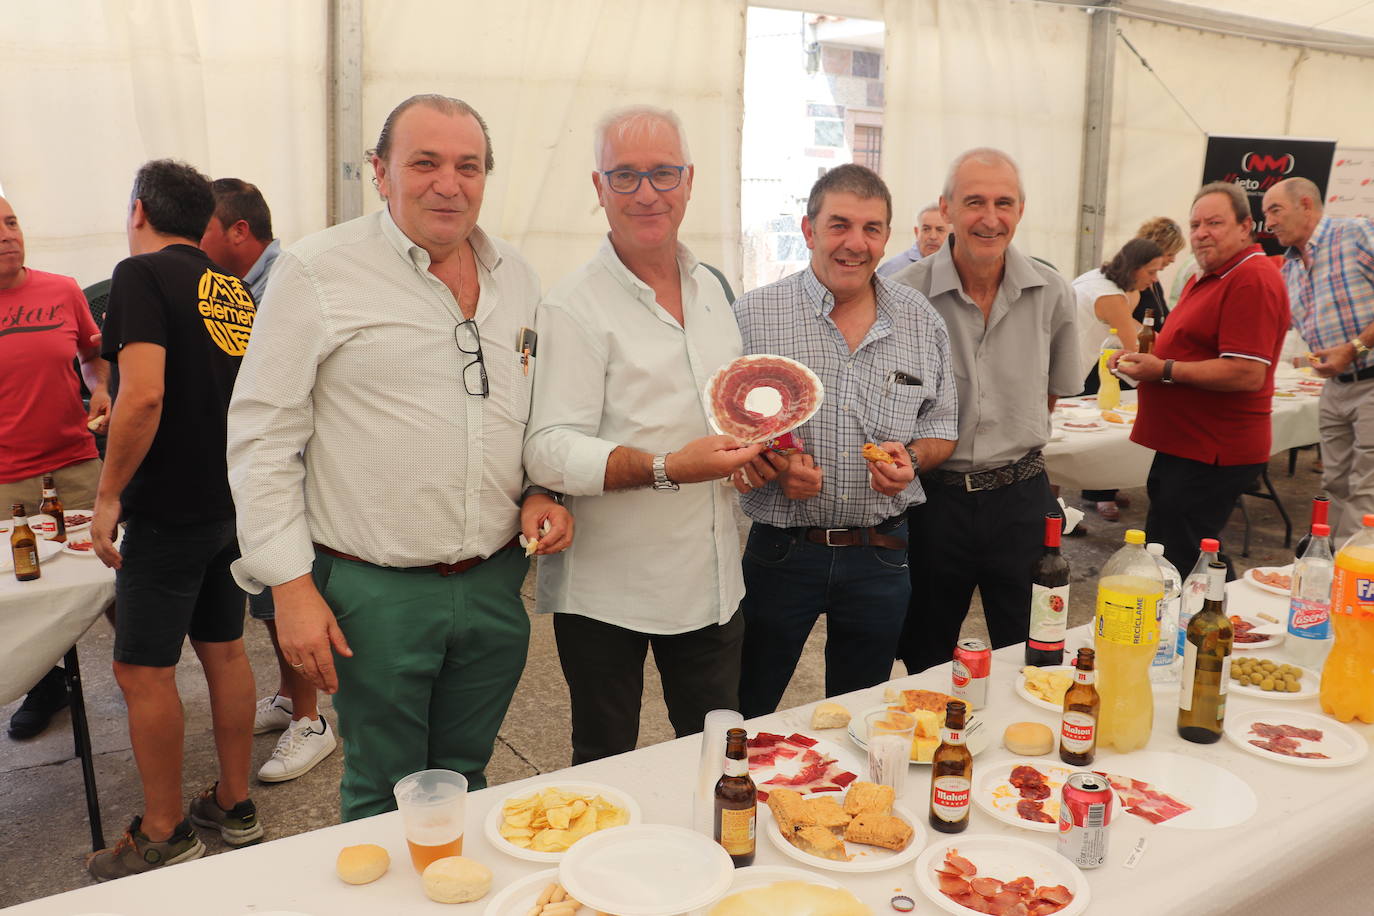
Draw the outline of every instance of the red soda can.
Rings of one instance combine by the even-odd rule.
[[[1075,772],[1063,784],[1058,827],[1057,850],[1081,868],[1094,868],[1103,865],[1106,859],[1112,810],[1112,789],[1106,778],[1092,772]]]
[[[980,639],[964,639],[957,642],[953,658],[951,693],[957,698],[964,700],[970,709],[982,709],[986,703],[991,662],[991,649]]]

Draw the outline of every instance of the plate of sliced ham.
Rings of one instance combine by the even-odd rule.
[[[1042,842],[1001,835],[973,834],[950,837],[927,847],[914,864],[916,882],[921,891],[943,911],[960,916],[971,913],[1036,916],[1074,916],[1085,911],[1090,903],[1090,886],[1079,867]]]
[[[1246,752],[1281,763],[1311,767],[1339,767],[1351,765],[1364,759],[1368,752],[1368,742],[1352,729],[1324,715],[1284,708],[1257,708],[1240,711],[1230,711],[1223,731],[1227,739]]]
[[[1179,829],[1219,829],[1244,823],[1254,815],[1258,806],[1257,797],[1247,783],[1229,771],[1204,760],[1169,752],[1135,751],[1125,755],[1104,755],[1099,748],[1099,755],[1090,769],[1108,779],[1118,800],[1113,820],[1137,817],[1152,824]]]
[[[739,357],[717,370],[706,383],[703,394],[708,419],[716,432],[733,436],[744,443],[768,442],[804,424],[815,414],[824,397],[824,387],[813,371],[802,363],[785,357],[767,354],[752,354]]]
[[[770,788],[779,786],[789,788],[803,794],[818,792],[843,792],[859,773],[866,772],[866,761],[861,761],[850,752],[831,742],[797,733],[788,735],[760,732],[747,738],[750,774],[758,790],[759,801],[766,801]]]
[[[1076,769],[1044,759],[1019,759],[995,763],[983,768],[977,777],[973,798],[980,808],[1005,823],[1031,830],[1049,833],[1056,833],[1062,785]]]

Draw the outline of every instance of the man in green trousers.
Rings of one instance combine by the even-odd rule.
[[[346,821],[392,810],[394,782],[413,771],[439,767],[465,773],[472,788],[485,787],[484,768],[524,665],[530,629],[519,591],[529,564],[516,534],[539,539],[538,554],[556,554],[572,542],[572,517],[547,491],[527,490],[520,456],[536,359],[525,347],[541,290],[535,274],[514,249],[476,226],[485,183],[494,162],[486,124],[466,102],[424,94],[407,100],[390,112],[371,161],[385,209],[306,237],[278,258],[230,407],[229,464],[243,555],[233,572],[249,592],[272,587],[280,644],[286,661],[334,697],[345,753],[341,816]]]

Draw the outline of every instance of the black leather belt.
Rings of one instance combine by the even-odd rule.
[[[1038,451],[1033,451],[1014,463],[993,469],[963,473],[947,471],[938,469],[922,477],[923,480],[931,480],[942,485],[954,487],[970,492],[994,490],[1033,478],[1044,472],[1044,462],[1042,454]]]
[[[907,549],[908,540],[886,533],[899,527],[905,519],[902,515],[870,527],[821,528],[794,528],[784,529],[789,535],[810,542],[832,547],[871,546],[902,550]]]
[[[1354,373],[1346,373],[1332,377],[1334,381],[1348,384],[1358,381],[1367,380],[1374,377],[1374,365],[1360,370]]]
[[[462,574],[492,558],[490,557],[472,557],[452,564],[438,563],[414,567],[399,567],[402,571],[425,572],[435,572],[442,576]],[[358,557],[316,542],[312,545],[318,550],[331,556],[349,561],[377,565]],[[496,554],[518,545],[518,534],[497,550]]]

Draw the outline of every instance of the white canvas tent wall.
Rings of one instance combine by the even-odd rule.
[[[273,208],[277,233],[288,242],[327,224],[330,202],[341,214],[378,205],[361,158],[390,106],[413,92],[436,91],[466,98],[488,117],[498,161],[482,213],[485,226],[524,248],[547,284],[588,257],[605,229],[589,185],[591,126],[601,110],[644,101],[674,107],[686,121],[698,175],[683,237],[699,254],[737,276],[745,0],[511,0],[503,4],[406,0],[10,0],[0,41],[0,182],[26,225],[30,264],[95,282],[124,254],[123,223],[131,175],[140,162],[160,155],[187,159],[213,176],[234,175],[259,183]],[[1184,221],[1200,169],[1205,132],[1334,137],[1349,146],[1374,146],[1374,6],[1351,0],[1216,0],[1207,4],[1123,0],[1113,15],[1109,123],[1101,238],[1110,249],[1146,217],[1165,214]],[[937,192],[950,157],[970,145],[1001,145],[1021,160],[1029,201],[1019,244],[1072,272],[1082,224],[1080,199],[1089,62],[1095,50],[1090,15],[1076,4],[1018,0],[769,0],[769,5],[883,20],[886,24],[886,172],[901,214]],[[1188,115],[1114,38],[1118,27],[1145,56]]]

